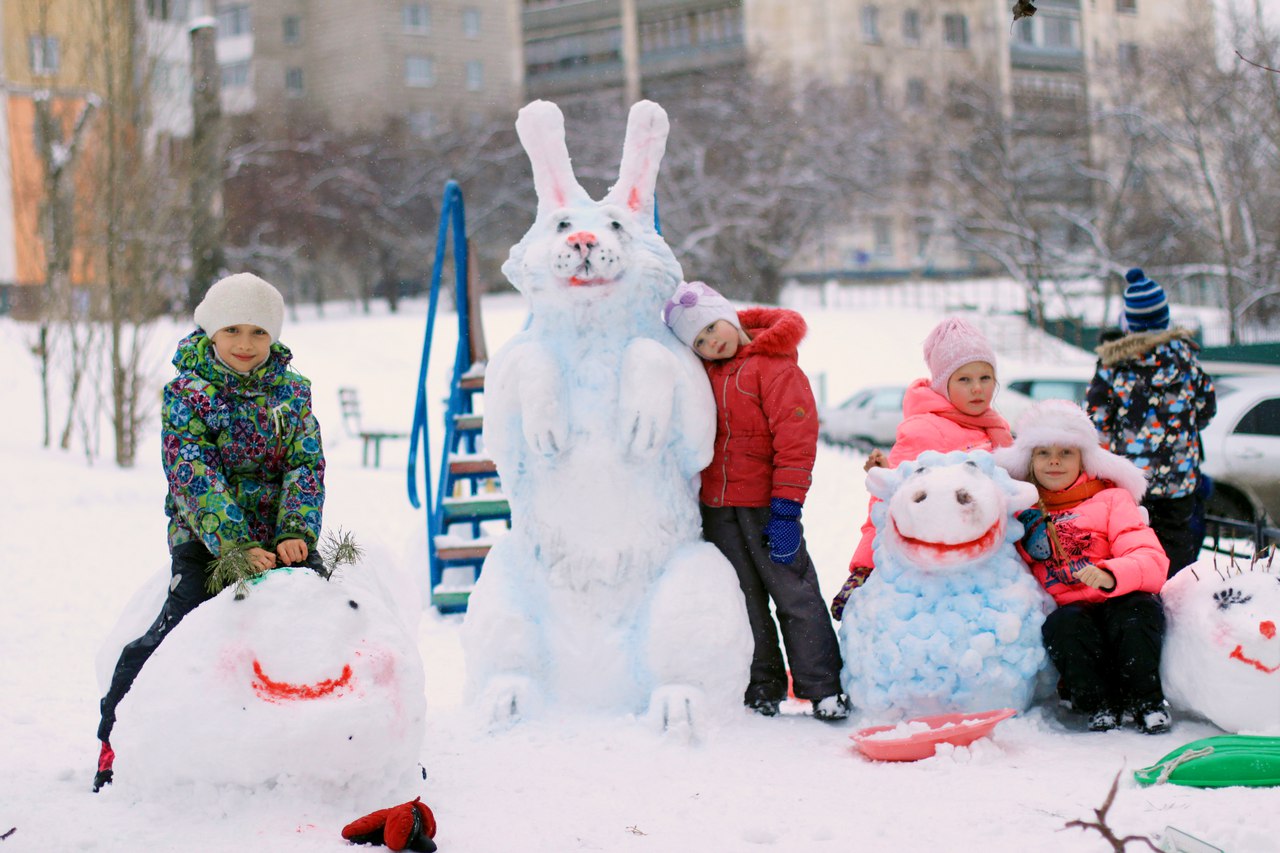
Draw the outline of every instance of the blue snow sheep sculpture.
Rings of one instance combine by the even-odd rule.
[[[502,268],[530,304],[530,321],[491,359],[486,380],[484,443],[496,464],[512,510],[512,529],[491,549],[472,595],[462,632],[469,694],[490,722],[502,725],[547,708],[604,711],[625,715],[644,713],[659,729],[693,732],[704,719],[738,712],[748,679],[752,642],[744,600],[733,568],[715,547],[702,541],[697,495],[698,474],[711,458],[716,415],[709,383],[698,358],[663,325],[661,308],[682,277],[680,265],[654,225],[654,187],[669,128],[666,112],[646,100],[631,107],[617,184],[598,202],[578,184],[566,149],[562,112],[552,103],[537,100],[521,109],[515,126],[531,162],[537,201],[536,220]]]
[[[853,704],[870,719],[892,720],[936,714],[1028,707],[1045,660],[1040,628],[1051,603],[1016,552],[1014,543],[1023,533],[1014,515],[1038,500],[1034,486],[1011,479],[985,451],[945,453],[928,452],[893,469],[872,469],[868,475],[868,490],[881,501],[873,506],[875,571],[865,585],[851,597],[839,632],[844,660],[842,682]]]

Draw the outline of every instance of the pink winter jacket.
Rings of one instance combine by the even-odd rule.
[[[1169,560],[1154,531],[1144,520],[1132,495],[1123,488],[1110,487],[1070,507],[1050,513],[1064,554],[1062,560],[1053,557],[1045,561],[1035,561],[1018,542],[1018,551],[1044,589],[1052,596],[1058,606],[1078,602],[1093,603],[1137,591],[1158,593],[1167,579]],[[1077,581],[1073,573],[1087,562],[1108,570],[1115,578],[1116,588],[1104,592]],[[1078,483],[1090,478],[1083,474]]]
[[[894,444],[890,451],[888,465],[892,468],[905,461],[913,460],[926,450],[942,452],[995,449],[988,433],[984,430],[967,427],[941,416],[940,412],[956,409],[947,397],[931,389],[929,379],[923,378],[912,382],[905,393],[903,401],[904,420],[898,426]],[[869,514],[861,529],[861,538],[850,563],[850,570],[859,567],[874,567],[872,546],[875,530]],[[869,507],[879,499],[872,498]]]

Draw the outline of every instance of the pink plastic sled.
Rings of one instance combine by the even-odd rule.
[[[860,730],[849,736],[856,746],[867,758],[884,761],[914,761],[933,756],[938,743],[947,743],[957,746],[965,746],[990,733],[998,723],[1016,714],[1016,710],[1007,708],[973,713],[954,713],[916,718],[905,721],[905,725],[922,723],[928,726],[927,730],[916,731],[901,737],[887,738],[882,733],[894,730],[903,724],[874,726]]]

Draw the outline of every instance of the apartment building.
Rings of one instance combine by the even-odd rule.
[[[1212,27],[1210,0],[1037,0],[1038,14],[1013,24],[1008,0],[524,0],[522,18],[527,96],[559,98],[633,85],[638,93],[662,91],[675,81],[750,62],[754,72],[797,83],[807,79],[865,86],[872,102],[910,121],[926,121],[945,109],[952,86],[976,81],[998,93],[1008,114],[1028,119],[1021,124],[1060,141],[1064,133],[1077,135],[1076,144],[1090,150],[1095,143],[1082,128],[1091,103],[1109,89],[1099,84],[1141,62],[1144,51],[1154,49],[1170,28],[1194,19]],[[902,201],[861,215],[818,236],[800,264],[816,272],[840,271],[849,275],[940,274],[973,272],[978,261],[930,238],[930,225]],[[1043,190],[1060,200],[1081,187],[1049,182]]]
[[[345,130],[378,128],[391,116],[406,117],[419,132],[428,133],[450,119],[478,119],[496,111],[512,111],[519,98],[521,73],[518,8],[507,0],[216,0],[217,54],[222,71],[223,109],[232,114],[253,111],[286,115],[297,110],[320,116],[331,126]]]

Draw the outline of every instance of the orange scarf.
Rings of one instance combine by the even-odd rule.
[[[998,448],[1012,446],[1013,440],[1008,422],[992,408],[988,408],[985,412],[980,415],[974,416],[965,414],[954,408],[949,408],[935,413],[961,426],[986,432],[994,448]]]
[[[1056,512],[1072,508],[1102,491],[1113,486],[1111,482],[1100,479],[1086,479],[1065,489],[1058,491],[1049,491],[1038,485],[1037,487],[1044,509],[1049,512]]]

